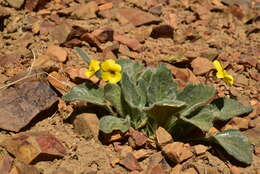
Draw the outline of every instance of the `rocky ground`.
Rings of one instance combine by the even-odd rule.
[[[161,174],[165,173],[198,174],[230,174],[260,174],[260,169],[260,117],[260,95],[259,90],[260,72],[260,27],[260,0],[142,0],[16,0],[0,0],[0,139],[1,144],[0,157],[0,174],[115,174],[132,173]],[[149,139],[139,132],[131,129],[126,135],[115,134],[106,140],[107,144],[103,145],[104,140],[98,140],[98,118],[95,114],[83,113],[82,108],[88,104],[80,102],[65,103],[60,97],[76,85],[86,80],[97,81],[93,78],[88,80],[84,75],[87,66],[73,47],[80,47],[89,57],[104,60],[110,58],[114,59],[127,57],[137,61],[141,61],[148,66],[152,66],[163,63],[172,70],[173,75],[182,87],[189,83],[200,83],[212,85],[218,90],[218,96],[232,97],[247,106],[253,106],[253,112],[242,117],[235,117],[219,129],[224,130],[230,128],[240,129],[244,134],[248,135],[254,149],[253,165],[244,167],[235,162],[227,161],[221,153],[201,144],[193,145],[173,141],[170,135],[162,129],[158,129],[156,133],[157,141]],[[230,87],[215,76],[216,72],[211,62],[217,58],[222,61],[225,68],[234,78],[234,85]],[[166,154],[175,154],[174,161]],[[92,112],[97,108],[92,108],[87,112]]]

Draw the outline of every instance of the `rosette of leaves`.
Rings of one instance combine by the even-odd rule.
[[[246,107],[232,99],[224,98],[214,99],[216,91],[214,87],[200,84],[189,84],[181,90],[177,90],[178,83],[173,79],[171,71],[163,65],[160,65],[156,68],[145,68],[143,64],[126,59],[120,59],[116,62],[122,66],[122,81],[118,84],[108,84],[103,88],[99,88],[84,84],[76,86],[67,94],[62,98],[66,101],[81,100],[105,107],[112,114],[104,116],[100,119],[100,130],[106,133],[110,133],[117,129],[125,133],[130,126],[143,131],[148,135],[153,135],[154,131],[160,126],[164,128],[173,135],[174,139],[185,141],[189,140],[198,140],[193,137],[193,131],[199,130],[206,133],[213,126],[215,121],[226,121],[236,116],[248,113],[252,111],[252,107]],[[207,137],[197,137],[202,141],[206,141],[223,148],[226,152],[237,160],[245,164],[251,164],[252,160],[252,150],[247,137],[237,130],[227,130]],[[109,106],[107,103],[113,104]]]

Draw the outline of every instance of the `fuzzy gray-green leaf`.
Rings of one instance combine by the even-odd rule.
[[[148,103],[151,104],[163,101],[164,100],[172,100],[176,99],[177,85],[177,84],[178,83],[174,82],[171,71],[163,65],[160,64],[157,68],[154,74],[152,75],[148,90],[147,89]]]
[[[66,101],[73,101],[77,100],[82,101],[86,101],[94,104],[101,105],[105,105],[104,93],[104,89],[102,88],[96,88],[95,86],[85,83],[87,84],[83,84],[73,87],[70,92],[63,96],[62,99]]]
[[[235,116],[237,116],[251,112],[253,110],[252,107],[247,107],[243,105],[235,100],[226,98],[221,98],[214,100],[212,103],[212,105],[216,106],[220,111],[216,118],[219,120],[223,120],[224,121],[229,119]]]
[[[208,139],[220,145],[226,152],[237,160],[245,164],[250,165],[252,162],[252,149],[249,141],[248,138],[239,131],[238,130],[230,129],[213,135]]]
[[[169,120],[177,120],[177,119],[176,115],[174,115],[179,109],[180,108],[185,105],[185,103],[181,101],[175,100],[171,101],[163,101],[155,103],[152,105],[143,109],[145,110],[143,111],[147,112],[150,117],[157,122],[157,124],[166,128],[171,125],[168,125],[168,123],[172,123],[173,122]]]
[[[199,85],[189,84],[178,94],[177,98],[178,100],[186,102],[187,106],[180,112],[181,116],[183,117],[187,116],[196,109],[206,104],[211,100],[212,100],[216,92],[215,88],[211,86],[205,85]]]
[[[121,86],[123,94],[125,100],[131,107],[135,107],[140,108],[144,107],[146,103],[146,96],[142,89],[138,86],[136,85],[134,80],[131,80],[131,79],[128,74],[124,72],[122,75]]]
[[[189,118],[183,117],[182,118],[183,120],[192,124],[198,128],[199,128],[204,131],[208,131],[209,129],[213,127],[213,122],[218,112],[217,108],[211,105],[207,105],[205,106],[195,114],[193,115],[191,114]]]
[[[119,130],[123,133],[125,133],[130,127],[130,119],[131,118],[127,117],[125,119],[113,116],[107,115],[109,116],[103,116],[100,120],[99,124],[99,128],[102,132],[107,133],[111,133],[115,130]]]
[[[139,62],[135,62],[130,59],[120,59],[116,61],[118,62],[117,63],[121,65],[122,69],[122,73],[126,73],[129,77],[131,80],[135,80],[136,81],[144,68],[144,65],[143,64]]]
[[[105,99],[112,103],[112,104],[120,115],[123,116],[123,112],[122,95],[121,90],[120,86],[119,86],[116,84],[110,84],[110,83],[106,85],[104,89],[104,95]]]

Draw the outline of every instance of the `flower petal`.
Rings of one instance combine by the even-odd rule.
[[[89,78],[95,74],[95,72],[94,71],[86,70],[87,71],[83,74],[88,78]]]
[[[234,82],[233,76],[232,76],[228,74],[226,74],[223,80],[224,80],[224,82],[228,84],[230,86],[231,86],[235,83]]]
[[[111,76],[109,82],[112,83],[116,83],[120,81],[121,79],[121,73],[119,72],[117,72]]]
[[[102,79],[105,81],[109,81],[111,74],[110,72],[102,72]]]
[[[93,58],[90,62],[89,68],[94,71],[97,72],[100,68],[100,61],[94,59]]]
[[[223,71],[224,69],[221,64],[220,61],[216,60],[215,61],[214,59],[213,64],[217,71]]]
[[[113,59],[109,59],[105,61],[101,64],[101,67],[104,72],[105,71],[111,71],[111,67],[112,68],[114,64],[116,64],[114,60]]]

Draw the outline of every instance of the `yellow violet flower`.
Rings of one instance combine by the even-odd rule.
[[[226,70],[225,71],[220,61],[216,60],[212,62],[214,63],[213,64],[217,71],[217,75],[216,73],[217,78],[223,79],[224,82],[230,86],[232,86],[234,84],[234,80],[232,76],[228,74]]]
[[[90,77],[94,75],[100,68],[100,61],[93,59],[91,59],[89,66],[89,67],[85,73],[85,76],[89,78]]]
[[[109,59],[105,61],[101,64],[102,71],[103,70],[102,74],[102,78],[104,81],[108,81],[110,83],[116,83],[120,81],[121,79],[121,66],[118,64],[112,59]]]

